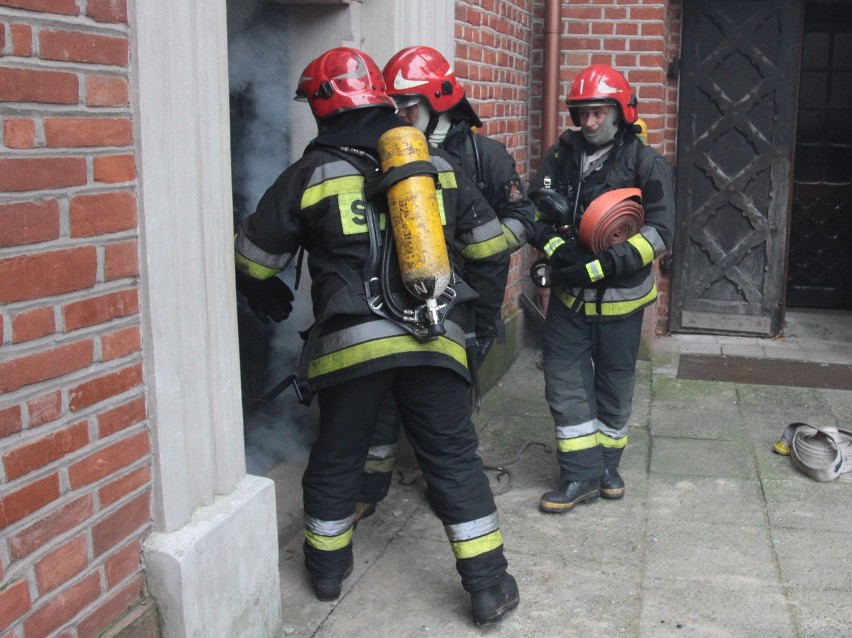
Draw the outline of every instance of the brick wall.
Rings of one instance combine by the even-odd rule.
[[[95,636],[144,594],[140,546],[151,525],[151,446],[145,408],[139,316],[137,210],[132,118],[128,83],[130,47],[126,0],[0,0],[0,339],[0,636],[47,636],[66,628],[63,636]]]

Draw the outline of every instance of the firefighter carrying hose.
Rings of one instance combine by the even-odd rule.
[[[381,403],[388,394],[393,395],[428,488],[429,503],[442,522],[477,624],[494,623],[519,602],[516,580],[508,573],[496,507],[477,449],[479,443],[472,423],[465,335],[472,329],[470,308],[478,280],[505,276],[509,255],[500,222],[471,184],[455,174],[447,159],[429,152],[423,135],[411,127],[401,127],[377,65],[363,52],[346,47],[331,49],[307,65],[299,81],[296,98],[308,101],[318,125],[318,134],[298,161],[283,172],[260,200],[256,212],[245,220],[236,238],[237,288],[276,321],[287,317],[293,296],[275,275],[301,247],[307,251],[315,322],[306,338],[302,370],[296,385],[304,397],[316,394],[320,410],[318,433],[303,478],[305,536],[304,559],[318,600],[335,600],[353,567],[352,536],[360,477]]]
[[[544,330],[543,355],[546,399],[555,422],[560,485],[540,498],[539,509],[551,513],[567,512],[577,504],[600,498],[621,499],[626,486],[617,469],[626,444],[644,309],[658,296],[651,263],[667,251],[672,242],[675,206],[671,168],[663,157],[637,138],[637,100],[624,76],[610,66],[598,64],[581,71],[570,85],[567,102],[572,121],[580,130],[567,130],[547,152],[531,184],[530,196],[536,204],[536,231],[531,243],[547,256],[546,270],[534,265],[531,275],[537,285],[553,287]],[[580,245],[577,229],[584,212],[600,195],[618,189],[640,189],[645,221],[635,234],[593,255]]]
[[[526,194],[512,157],[504,145],[474,131],[472,127],[481,127],[482,123],[467,98],[449,63],[440,52],[428,46],[411,46],[401,50],[391,57],[383,70],[387,91],[395,103],[401,120],[423,132],[432,146],[442,149],[450,155],[457,172],[462,172],[474,182],[499,218],[511,253],[524,245],[533,232],[534,208]],[[368,516],[375,511],[376,503],[386,496],[391,482],[399,436],[399,420],[393,404],[390,400],[382,409],[363,477],[358,509],[359,518]],[[474,333],[470,337],[475,344],[473,366],[481,365],[501,330],[500,317],[503,293],[507,280],[496,278],[479,283],[489,288],[477,290],[484,296],[476,303]]]

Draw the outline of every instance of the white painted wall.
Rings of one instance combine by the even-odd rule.
[[[274,636],[280,623],[277,533],[273,482],[245,474],[235,305],[230,170],[228,89],[225,0],[182,0],[178,2],[135,2],[128,5],[133,34],[132,70],[139,192],[143,349],[149,418],[152,425],[154,474],[153,531],[144,548],[148,586],[162,613],[165,637]]]

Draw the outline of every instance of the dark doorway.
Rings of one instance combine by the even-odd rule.
[[[787,292],[787,306],[833,309],[852,309],[852,187],[852,2],[811,2],[805,4],[798,113]]]
[[[769,336],[780,333],[783,321],[786,254],[791,191],[797,75],[802,6],[798,0],[684,0],[677,167],[677,204],[670,323],[671,331]]]

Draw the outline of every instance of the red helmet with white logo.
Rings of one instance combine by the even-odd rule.
[[[632,124],[639,118],[637,109],[638,101],[629,84],[623,75],[608,65],[597,64],[588,67],[579,73],[571,84],[566,102],[573,122],[576,126],[580,126],[576,107],[606,103],[610,103],[617,106],[625,123]]]
[[[425,46],[412,46],[397,52],[388,62],[384,68],[383,73],[388,95],[395,99],[399,107],[405,105],[405,98],[417,96],[425,96],[434,112],[445,113],[460,102],[465,96],[464,90],[456,78],[448,61],[435,49]]]
[[[359,108],[374,106],[395,108],[394,103],[385,91],[385,86],[379,67],[365,52],[344,46],[327,51],[306,66],[298,82],[295,99],[308,102],[315,117],[321,119]]]

